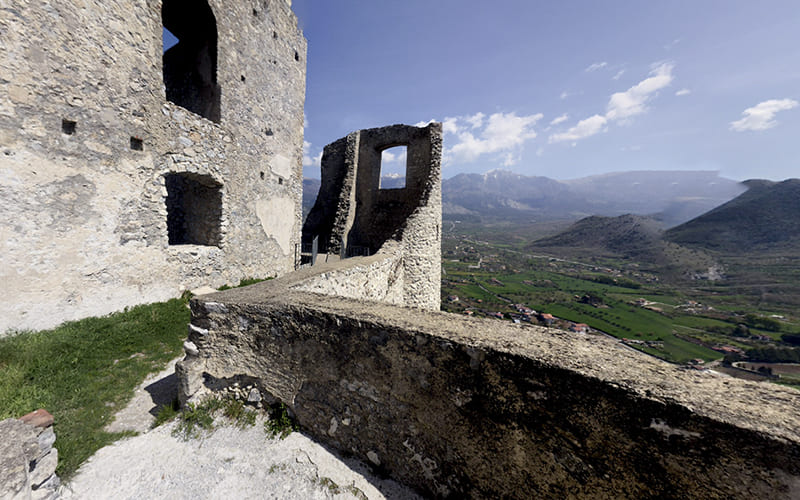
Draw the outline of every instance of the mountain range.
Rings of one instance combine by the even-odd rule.
[[[484,174],[460,174],[442,181],[443,199],[443,216],[447,219],[463,219],[481,222],[498,221],[524,222],[550,220],[575,220],[592,215],[615,216],[625,214],[649,215],[659,221],[663,227],[671,227],[687,221],[734,198],[746,189],[739,182],[721,177],[715,171],[639,171],[605,174],[564,181],[541,176],[526,176],[503,170],[493,170]],[[307,211],[313,204],[321,182],[316,179],[304,179],[303,204]],[[404,179],[384,177],[381,185],[390,188]]]
[[[687,221],[741,194],[746,188],[736,181],[721,177],[715,171],[636,171],[605,174],[564,181],[560,181],[545,177],[531,177],[500,170],[495,170],[482,174],[460,174],[443,181],[443,213],[446,218],[456,218],[467,215],[511,220],[528,219],[578,219],[591,215],[614,216],[625,214],[650,215],[665,227],[671,227]]]

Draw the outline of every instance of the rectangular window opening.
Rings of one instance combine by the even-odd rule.
[[[212,246],[220,246],[222,237],[221,227],[222,211],[222,200],[221,185],[209,176],[185,173],[170,173],[165,176],[167,216],[168,241],[170,245],[190,244]]]
[[[402,189],[406,187],[407,165],[407,144],[388,148],[381,151],[381,163],[379,189]]]

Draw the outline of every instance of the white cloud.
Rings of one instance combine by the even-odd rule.
[[[572,95],[565,91],[563,91],[560,95],[560,99],[563,100],[569,97],[570,95]]]
[[[644,113],[647,109],[646,105],[653,96],[657,95],[658,91],[670,85],[673,79],[672,71],[675,66],[671,63],[662,63],[653,68],[646,78],[623,92],[614,93],[610,98],[606,108],[605,115],[596,114],[579,122],[567,131],[550,135],[548,139],[548,143],[553,143],[569,141],[576,141],[596,134],[605,130],[608,124],[612,122],[624,122],[634,116]]]
[[[525,142],[538,136],[533,126],[543,117],[541,113],[519,117],[515,112],[510,113],[497,113],[487,116],[482,113],[478,113],[469,116],[451,117],[445,118],[443,125],[443,130],[446,135],[455,136],[451,139],[447,139],[447,143],[456,143],[445,150],[445,163],[453,161],[468,162],[474,161],[482,156],[493,155],[492,160],[505,166],[511,166],[519,160],[519,150]]]
[[[568,114],[565,113],[553,119],[550,123],[551,126],[557,125],[561,123],[566,121],[568,118]]]
[[[620,69],[612,78],[612,80],[619,80],[619,78],[627,71],[624,69]]]
[[[457,134],[459,130],[458,123],[459,118],[453,117],[446,117],[443,122],[443,133],[448,134],[446,133]]]
[[[605,129],[608,122],[607,118],[597,114],[580,121],[573,127],[562,133],[553,134],[549,137],[548,142],[553,143],[568,141],[576,141],[596,134]]]
[[[381,159],[382,163],[392,163],[396,162],[401,164],[405,164],[407,156],[407,148],[403,147],[398,147],[396,148],[390,148],[382,151],[381,155]]]
[[[587,67],[584,71],[587,72],[593,72],[597,70],[601,69],[607,66],[608,64],[607,62],[603,61],[602,62],[598,62],[594,63]]]
[[[471,117],[464,118],[470,124],[473,129],[478,128],[482,126],[485,115],[479,112]]]
[[[430,120],[417,122],[414,126],[419,127],[425,127],[436,121],[433,119]]]
[[[691,90],[686,88],[684,88],[679,90],[674,94],[677,96],[683,96],[691,94]]]
[[[742,113],[743,117],[739,120],[730,123],[730,129],[736,131],[744,131],[751,130],[753,131],[764,130],[775,127],[778,122],[774,120],[774,116],[780,111],[789,110],[798,106],[798,102],[796,100],[785,98],[787,99],[773,99],[762,102],[753,107],[745,109]]]
[[[673,79],[672,70],[674,65],[670,63],[662,63],[651,71],[648,77],[630,88],[624,92],[618,92],[612,95],[608,102],[606,116],[609,120],[616,121],[623,120],[645,112],[647,110],[646,105],[652,96],[665,87],[671,84]]]
[[[314,166],[319,167],[321,164],[322,150],[316,156],[312,156],[311,152],[311,148],[312,144],[310,142],[303,140],[303,150],[302,165],[305,167],[309,167]]]
[[[309,166],[313,165],[313,161],[310,155],[311,142],[303,140],[303,151],[302,166]]]

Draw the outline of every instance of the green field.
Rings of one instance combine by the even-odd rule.
[[[787,313],[784,307],[764,307],[749,294],[740,293],[741,281],[734,282],[733,288],[709,282],[693,283],[685,286],[661,282],[655,274],[630,261],[594,258],[587,261],[568,260],[524,253],[524,242],[500,231],[480,234],[474,227],[475,234],[443,240],[443,309],[453,312],[472,310],[475,314],[488,316],[495,312],[514,313],[513,304],[522,304],[539,312],[549,313],[562,320],[557,326],[566,327],[570,322],[584,323],[601,332],[622,339],[630,339],[630,346],[671,362],[682,363],[697,358],[709,361],[723,359],[723,353],[711,349],[726,346],[745,350],[771,342],[779,342],[782,333],[797,331],[799,325],[792,318],[784,321],[779,332],[749,327],[750,338],[737,337],[730,334],[746,313],[767,317],[778,312]],[[447,296],[459,296],[459,302],[447,302]],[[641,299],[648,301],[647,307],[641,307],[635,303]],[[481,268],[473,268],[480,259]]]

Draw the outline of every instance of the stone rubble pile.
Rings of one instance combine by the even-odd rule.
[[[223,398],[231,398],[245,403],[259,409],[263,409],[262,397],[259,389],[252,385],[247,385],[242,388],[238,382],[230,386],[224,388],[220,391]]]
[[[60,481],[55,472],[58,461],[58,450],[53,447],[56,437],[53,428],[53,416],[43,408],[16,419],[12,418],[0,421],[0,498],[12,500],[53,500],[59,498],[58,489]]]

